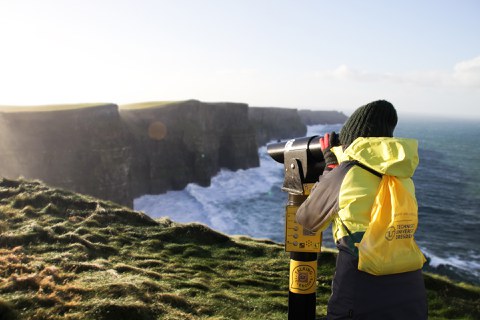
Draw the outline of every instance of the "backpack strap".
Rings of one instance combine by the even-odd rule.
[[[353,249],[351,246],[350,248],[357,257],[358,257],[358,249],[355,245],[357,238],[356,240],[354,236],[352,233],[344,223],[343,221],[337,213],[337,215],[338,219],[343,227],[346,231],[352,243]],[[352,160],[354,161],[349,161],[354,165],[356,165],[380,178],[382,178],[382,174],[370,168],[356,160]]]
[[[356,160],[353,160],[352,162],[353,164],[358,166],[365,170],[366,170],[375,175],[381,178],[383,175],[380,173],[372,169]]]
[[[359,243],[360,242],[364,232],[361,233],[360,237],[357,235],[352,234],[352,233],[344,223],[343,221],[337,213],[337,218],[340,222],[341,224],[348,234],[350,241],[346,241],[346,244],[355,257],[358,257],[358,249],[355,245],[355,243]]]

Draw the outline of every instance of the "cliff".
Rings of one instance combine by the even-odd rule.
[[[132,153],[129,135],[120,119],[117,106],[113,104],[87,104],[77,105],[48,106],[31,108],[0,108],[0,176],[11,178],[25,177],[31,179],[39,179],[55,186],[107,199],[126,205],[131,205],[133,198],[128,185],[132,160]]]
[[[341,112],[335,111],[329,111],[307,110],[298,110],[298,113],[301,120],[305,125],[326,124],[340,124],[345,122],[349,118]]]
[[[222,168],[236,170],[259,166],[258,147],[272,140],[300,137],[306,135],[306,124],[335,123],[344,120],[340,113],[277,108],[259,108],[240,103],[209,103],[190,100],[177,102],[152,102],[118,106],[110,103],[104,104],[59,105],[35,107],[0,107],[0,176],[11,178],[24,177],[30,179],[39,179],[51,185],[113,201],[131,207],[134,198],[147,194],[157,194],[172,190],[181,190],[189,183],[196,183],[202,186],[208,186],[211,180]]]
[[[206,103],[193,100],[182,102],[156,102],[122,106],[121,117],[117,104],[93,104],[49,106],[25,108],[0,108],[1,135],[0,140],[0,176],[11,178],[23,177],[31,179],[39,179],[51,185],[110,200],[131,207],[134,198],[146,194],[154,194],[183,188],[192,182],[208,187],[211,178],[222,168],[234,170],[258,166],[259,162],[254,132],[248,118],[248,105],[235,103]]]
[[[271,107],[251,107],[249,110],[249,119],[255,129],[256,139],[259,146],[264,145],[272,140],[279,140],[305,136],[307,130],[306,126],[302,121],[296,109],[279,108]]]
[[[121,106],[120,111],[121,117],[134,137],[136,160],[131,178],[132,191],[135,197],[147,194],[156,194],[171,190],[183,189],[187,184],[193,182],[203,186],[208,186],[212,177],[218,173],[221,168],[236,170],[259,166],[258,152],[253,129],[249,122],[248,115],[248,105],[236,103],[206,103],[194,100],[168,103],[154,102]]]
[[[81,320],[85,319],[108,320],[134,319],[139,320],[172,319],[240,319],[244,320],[269,319],[286,319],[288,310],[288,290],[289,258],[282,245],[266,240],[253,239],[243,236],[230,237],[199,224],[181,224],[165,219],[153,220],[144,214],[102,200],[52,188],[38,182],[0,179],[0,288],[0,319],[5,320]],[[480,319],[480,288],[452,282],[447,279],[424,273],[425,282],[428,293],[429,317],[433,319]],[[325,316],[335,266],[336,252],[324,248],[318,259],[317,294],[317,316]]]

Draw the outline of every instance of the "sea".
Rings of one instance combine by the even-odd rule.
[[[399,120],[393,136],[418,139],[419,143],[419,153],[420,163],[413,177],[419,209],[419,226],[415,235],[415,239],[427,259],[423,270],[447,276],[454,280],[480,286],[480,120],[426,119],[412,117]],[[184,190],[172,191],[158,195],[145,195],[134,200],[134,209],[144,212],[153,218],[166,217],[178,222],[196,222],[205,224],[216,230],[229,235],[246,235],[256,238],[269,239],[280,243],[284,243],[284,225],[285,207],[288,195],[281,190],[283,179],[283,164],[277,163],[268,155],[266,146],[261,146],[258,151],[260,162],[260,167],[236,171],[222,170],[213,178],[209,188],[190,183]],[[307,136],[320,135],[333,131],[339,132],[342,124],[308,126]],[[323,233],[323,247],[335,248],[330,228]]]

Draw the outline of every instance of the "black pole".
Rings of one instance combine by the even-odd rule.
[[[290,264],[289,287],[288,314],[288,320],[314,320],[316,313],[316,290],[317,268],[317,262],[318,254],[313,252],[290,252]],[[289,200],[287,206],[299,207],[307,197],[289,193]]]
[[[292,292],[292,282],[298,282],[299,280],[294,278],[303,277],[304,279],[299,281],[302,281],[308,286],[312,288],[316,291],[316,275],[317,267],[313,268],[312,265],[317,263],[317,254],[313,253],[291,252],[290,255],[291,260],[290,263],[291,267],[289,295],[288,312],[288,320],[314,320],[316,315],[316,292],[310,293],[298,293]]]

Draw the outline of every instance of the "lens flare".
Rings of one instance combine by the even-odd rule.
[[[148,134],[151,139],[156,140],[161,140],[165,138],[167,134],[167,128],[163,122],[159,121],[155,121],[150,124],[148,130]]]

